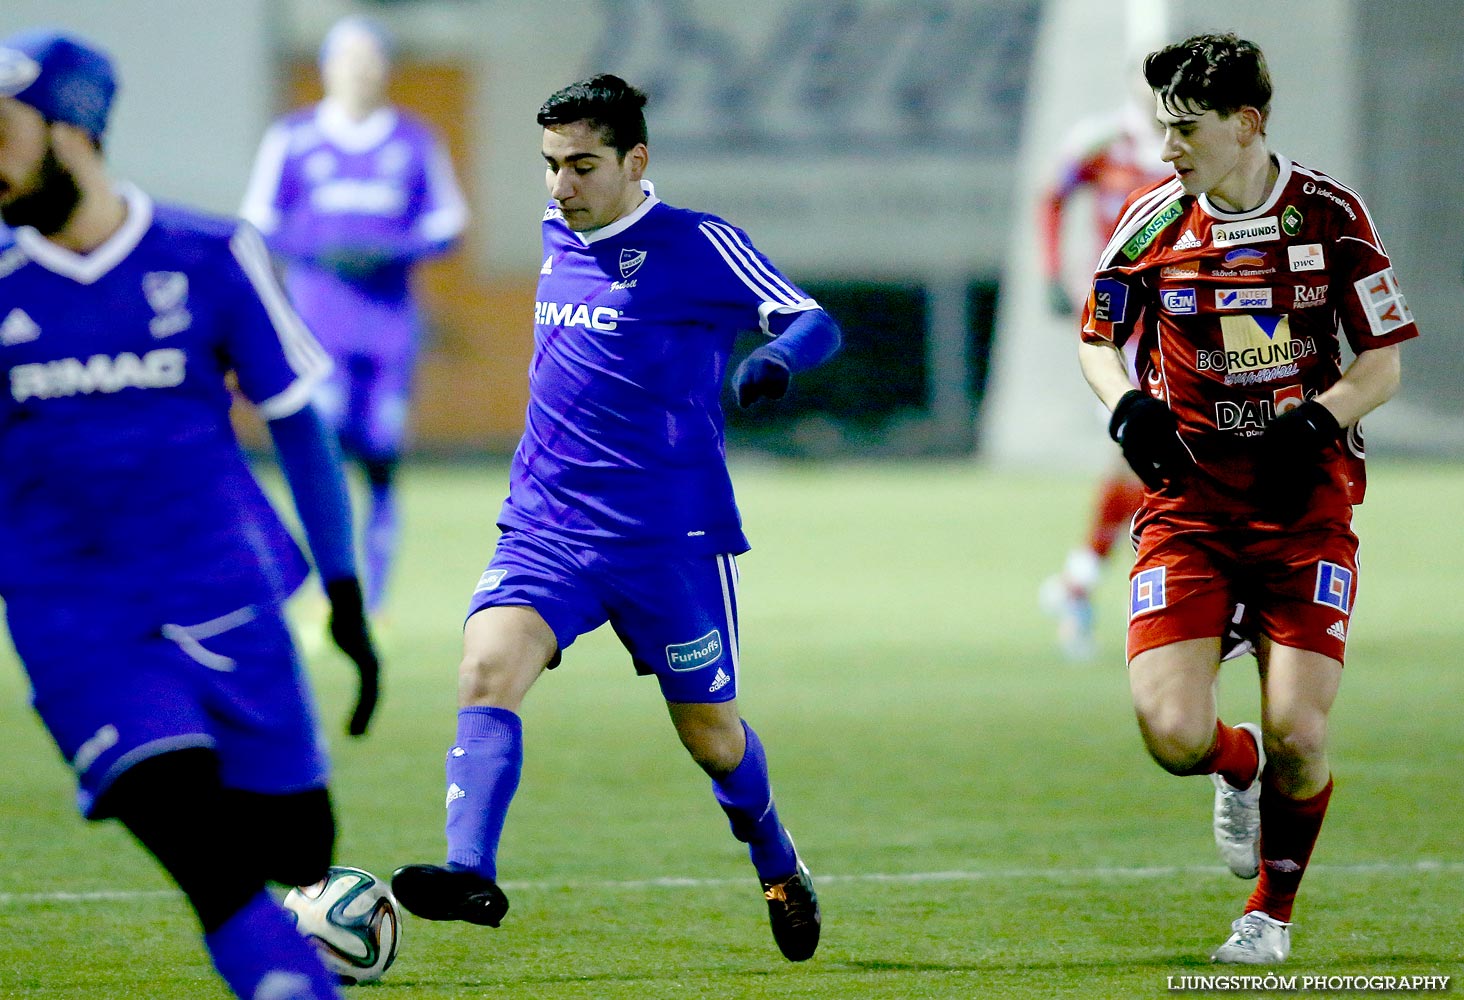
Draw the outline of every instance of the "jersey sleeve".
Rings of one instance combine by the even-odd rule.
[[[228,366],[235,371],[242,394],[251,401],[266,421],[291,415],[306,406],[316,385],[331,372],[332,362],[290,304],[275,275],[264,243],[255,228],[246,222],[239,225],[228,246],[237,269],[238,292],[223,345]]]
[[[1082,312],[1080,327],[1081,339],[1088,343],[1109,343],[1122,348],[1138,325],[1148,287],[1136,270],[1122,266],[1125,260],[1134,261],[1134,256],[1121,253],[1124,239],[1140,221],[1157,206],[1154,194],[1166,181],[1159,181],[1130,193],[1120,210],[1114,231],[1101,254]]]
[[[416,220],[416,235],[424,245],[445,247],[463,233],[468,219],[467,203],[461,191],[446,147],[436,136],[429,134],[426,145],[422,194],[419,214]]]
[[[1332,248],[1337,257],[1332,287],[1337,302],[1340,324],[1354,353],[1392,345],[1417,336],[1418,330],[1386,251],[1372,224],[1371,218],[1359,199],[1354,200],[1353,219],[1347,222]]]
[[[1082,310],[1081,339],[1087,343],[1108,343],[1120,348],[1126,343],[1136,327],[1141,310],[1142,283],[1137,277],[1117,270],[1111,270],[1096,274]]]
[[[817,302],[790,281],[764,256],[755,248],[745,232],[719,219],[707,217],[697,226],[725,267],[713,269],[706,277],[714,281],[716,292],[734,305],[746,309],[747,328],[756,327],[770,337],[777,333],[770,324],[770,318],[779,314],[793,314],[820,308]]]
[[[243,202],[239,211],[239,215],[264,234],[272,234],[279,228],[281,220],[281,199],[284,170],[290,140],[289,130],[283,122],[277,122],[270,126],[263,137],[255,159]]]

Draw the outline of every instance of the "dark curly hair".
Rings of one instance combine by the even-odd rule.
[[[583,121],[600,130],[607,144],[615,148],[620,159],[636,145],[647,143],[647,130],[643,108],[648,100],[646,94],[613,74],[600,74],[561,89],[549,97],[537,113],[537,124],[548,127]]]
[[[1214,110],[1224,117],[1246,107],[1259,109],[1263,123],[1269,116],[1272,84],[1264,56],[1258,46],[1231,33],[1196,35],[1151,53],[1145,59],[1143,69],[1146,81],[1171,111]]]

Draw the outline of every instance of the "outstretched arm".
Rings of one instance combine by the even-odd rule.
[[[783,331],[771,341],[756,348],[739,366],[734,376],[740,407],[747,408],[760,399],[777,399],[785,395],[793,374],[810,369],[828,360],[836,353],[842,342],[840,329],[829,314],[820,308],[796,313]],[[784,314],[775,314],[773,320]]]
[[[308,544],[331,605],[330,631],[336,644],[355,663],[360,677],[358,699],[348,726],[349,735],[358,736],[366,732],[379,695],[379,663],[366,619],[360,586],[355,567],[350,502],[339,459],[330,436],[314,409],[307,406],[268,424],[282,468],[304,528]]]

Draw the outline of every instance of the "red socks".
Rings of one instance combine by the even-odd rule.
[[[1259,760],[1259,756],[1255,741],[1247,731],[1227,726],[1217,719],[1215,741],[1210,749],[1187,774],[1202,774],[1219,773],[1232,787],[1244,789],[1255,779]]]
[[[1330,778],[1323,790],[1307,800],[1296,800],[1285,797],[1268,782],[1263,784],[1260,803],[1261,814],[1260,871],[1257,886],[1246,904],[1246,912],[1260,910],[1278,921],[1290,921],[1295,896],[1320,831],[1333,788],[1333,782]]]

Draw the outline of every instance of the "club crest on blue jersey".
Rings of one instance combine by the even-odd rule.
[[[1166,606],[1165,567],[1159,566],[1140,572],[1134,576],[1131,582],[1131,601],[1130,618],[1134,617]]]
[[[170,271],[155,271],[144,274],[142,284],[145,297],[155,312],[162,313],[173,309],[185,304],[188,293],[188,280],[185,273]]]
[[[628,278],[638,270],[646,259],[647,251],[628,248],[624,248],[620,250],[619,267],[622,278]]]
[[[191,324],[193,318],[186,307],[189,288],[187,275],[181,272],[148,272],[142,278],[142,288],[146,299],[157,315],[149,323],[149,330],[154,338],[161,339],[186,330]]]
[[[673,644],[665,646],[668,667],[673,671],[682,672],[696,670],[716,662],[720,659],[723,651],[723,643],[719,628],[715,628],[703,636],[685,643]]]
[[[1336,608],[1345,615],[1349,613],[1352,601],[1353,583],[1353,572],[1347,568],[1337,564],[1319,559],[1317,566],[1317,573],[1314,597],[1315,603]]]

